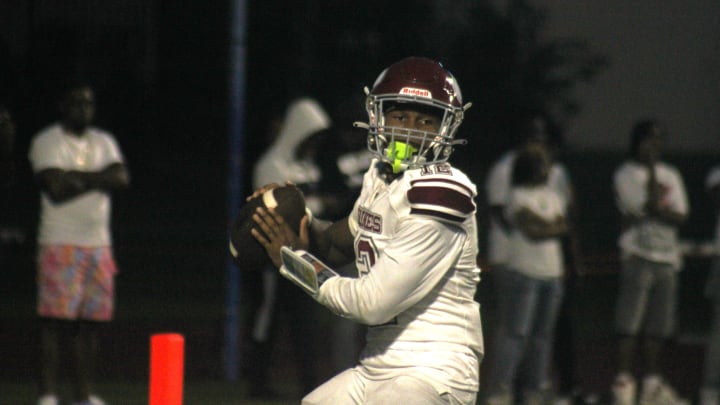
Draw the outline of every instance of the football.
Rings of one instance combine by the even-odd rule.
[[[302,218],[306,213],[304,196],[301,190],[293,185],[285,185],[265,192],[264,194],[245,203],[232,223],[229,234],[229,250],[237,266],[243,270],[258,270],[271,264],[270,260],[261,244],[251,234],[251,229],[256,228],[262,233],[262,231],[256,224],[252,218],[253,214],[258,207],[269,208],[274,208],[296,232],[299,232],[299,225]]]

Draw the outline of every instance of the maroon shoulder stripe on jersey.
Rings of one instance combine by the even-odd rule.
[[[436,178],[424,178],[412,180],[410,181],[411,186],[417,185],[423,183],[446,183],[451,185],[457,187],[464,189],[468,195],[472,196],[474,194],[472,190],[466,185],[456,181],[450,179],[442,178],[434,177]]]
[[[423,209],[411,208],[410,213],[420,215],[431,216],[436,217],[443,220],[461,223],[465,221],[466,218],[453,215],[447,213],[434,210]]]
[[[432,209],[428,206],[437,206],[441,208],[449,209],[460,214],[469,214],[475,210],[475,206],[470,196],[453,189],[445,187],[433,186],[424,186],[420,187],[414,187],[407,191],[407,196],[411,205],[421,204],[427,206],[423,209]]]

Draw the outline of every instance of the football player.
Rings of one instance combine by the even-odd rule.
[[[361,193],[348,217],[330,224],[305,217],[298,236],[275,212],[259,209],[254,217],[257,227],[252,233],[266,249],[276,267],[281,265],[279,251],[282,246],[308,250],[334,266],[353,260],[358,270],[358,278],[336,276],[325,279],[313,298],[337,314],[367,325],[366,343],[357,366],[340,373],[307,395],[302,404],[475,404],[483,346],[479,306],[474,297],[480,273],[477,263],[478,247],[475,211],[476,187],[466,175],[448,162],[455,145],[466,142],[454,138],[469,104],[463,104],[461,92],[455,77],[440,64],[427,58],[409,57],[390,66],[380,74],[371,90],[366,90],[366,106],[369,122],[355,124],[368,129],[368,148],[374,155],[373,163],[365,174]],[[250,198],[255,198],[274,184],[258,189]]]

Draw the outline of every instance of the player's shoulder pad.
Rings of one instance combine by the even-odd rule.
[[[424,167],[408,178],[409,186],[406,195],[410,208],[410,214],[431,217],[446,222],[458,224],[473,216],[476,210],[476,205],[474,199],[476,195],[476,187],[465,174],[447,164],[441,164]]]

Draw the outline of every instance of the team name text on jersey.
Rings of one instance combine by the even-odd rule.
[[[358,211],[358,216],[357,221],[359,227],[367,231],[380,234],[382,231],[382,217],[365,209],[360,207]]]

